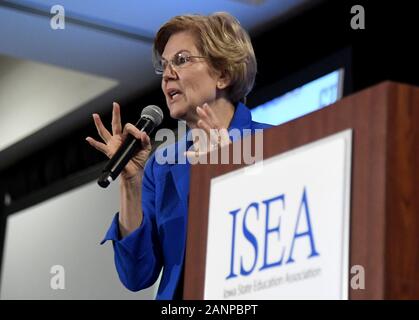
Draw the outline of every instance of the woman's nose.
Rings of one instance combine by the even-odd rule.
[[[176,72],[171,64],[172,63],[168,63],[164,70],[163,71],[163,79],[167,81],[167,80],[176,78]]]

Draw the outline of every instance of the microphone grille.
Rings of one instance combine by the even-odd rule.
[[[161,109],[158,106],[154,105],[148,105],[143,109],[141,113],[141,117],[144,117],[149,119],[154,122],[156,126],[160,125],[163,119],[163,113]]]

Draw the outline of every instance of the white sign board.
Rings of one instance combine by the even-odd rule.
[[[245,168],[211,179],[204,299],[348,299],[349,245],[349,217],[351,146],[352,130],[347,130],[277,156],[265,160],[262,167]]]

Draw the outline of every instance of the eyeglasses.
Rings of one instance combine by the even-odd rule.
[[[154,67],[155,71],[156,74],[161,75],[163,74],[167,66],[170,64],[172,68],[176,70],[185,66],[195,58],[205,58],[207,57],[189,55],[189,54],[185,52],[181,52],[176,54],[175,54],[173,58],[169,61],[163,58],[160,59],[154,63]]]

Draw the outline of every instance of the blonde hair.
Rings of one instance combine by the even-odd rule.
[[[242,27],[236,18],[225,12],[218,12],[208,16],[198,15],[188,15],[176,16],[163,25],[157,33],[154,41],[153,52],[153,61],[159,60],[169,39],[173,34],[184,31],[189,31],[196,37],[196,45],[201,55],[209,58],[208,61],[211,68],[220,72],[224,72],[229,77],[231,81],[227,90],[228,98],[234,103],[240,101],[245,102],[246,97],[253,87],[257,69],[256,59],[249,35]]]

